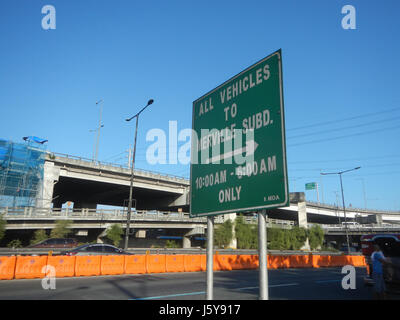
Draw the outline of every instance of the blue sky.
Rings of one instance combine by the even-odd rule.
[[[169,121],[177,121],[178,130],[191,128],[193,101],[262,58],[281,48],[283,57],[283,77],[290,191],[305,191],[305,182],[319,182],[319,200],[333,204],[340,189],[338,176],[321,176],[319,172],[330,172],[362,166],[360,170],[343,175],[346,205],[400,211],[400,143],[400,101],[399,78],[400,71],[399,18],[400,4],[397,0],[301,1],[144,1],[112,0],[59,1],[3,0],[0,4],[0,138],[21,142],[23,136],[33,135],[48,139],[48,150],[92,159],[96,133],[89,132],[98,126],[99,108],[95,102],[103,98],[102,128],[99,149],[99,160],[127,164],[127,150],[133,142],[134,123],[123,120],[139,111],[151,97],[156,101],[140,116],[136,163],[137,168],[189,177],[189,165],[152,165],[147,162],[145,152],[152,142],[146,141],[146,133],[154,127],[168,132]],[[53,5],[56,10],[56,30],[43,30],[41,23],[44,14],[40,12],[44,5]],[[356,30],[342,29],[342,7],[349,4],[356,8]],[[317,201],[316,191],[306,191],[307,200]]]

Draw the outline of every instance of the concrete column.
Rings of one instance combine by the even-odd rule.
[[[306,203],[305,201],[301,201],[303,202],[298,202],[298,223],[299,227],[308,228],[307,216]],[[304,245],[301,248],[301,250],[305,250],[309,251],[310,250],[309,239],[307,238]]]
[[[191,241],[189,237],[183,236],[183,248],[191,248]]]
[[[382,214],[376,214],[376,221],[379,227],[380,226],[381,226],[383,222],[383,218]]]
[[[60,169],[54,166],[54,163],[52,162],[45,161],[44,165],[43,180],[37,195],[37,207],[42,208],[51,208],[52,200],[53,199],[54,185],[59,179],[60,173]]]
[[[299,227],[301,227],[308,228],[307,215],[306,204],[305,200],[304,202],[298,202],[298,223]]]

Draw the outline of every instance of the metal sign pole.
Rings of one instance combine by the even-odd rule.
[[[207,267],[206,265],[207,271],[207,284],[206,299],[209,300],[213,300],[213,249],[214,217],[212,216],[208,216],[207,219]]]
[[[258,213],[259,238],[259,300],[268,300],[268,285],[267,262],[267,245],[266,222],[266,210],[262,210],[262,211]]]

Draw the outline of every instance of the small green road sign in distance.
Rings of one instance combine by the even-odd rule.
[[[204,216],[289,206],[289,197],[286,154],[281,50],[278,50],[193,102],[192,133],[192,146],[190,211],[191,217]]]
[[[306,183],[305,185],[305,189],[307,190],[311,190],[316,189],[316,183],[314,182],[310,183]]]

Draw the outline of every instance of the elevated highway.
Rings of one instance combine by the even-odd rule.
[[[48,153],[46,157],[42,190],[42,198],[38,199],[37,208],[8,208],[0,208],[0,213],[5,214],[8,230],[23,230],[52,229],[58,219],[72,220],[74,229],[78,230],[79,234],[92,233],[92,238],[100,238],[111,224],[120,223],[125,229],[126,213],[122,210],[105,210],[97,209],[99,204],[126,208],[129,195],[131,172],[130,168],[108,163],[104,163],[67,155]],[[206,227],[206,218],[191,219],[187,213],[189,208],[190,181],[184,178],[135,169],[134,173],[133,192],[137,211],[132,216],[131,225],[132,235],[142,230],[163,229],[187,239],[194,235],[203,235]],[[267,214],[270,221],[287,221],[281,225],[298,225],[304,227],[314,223],[326,225],[326,233],[335,234],[344,234],[345,229],[340,227],[344,221],[343,208],[306,201],[304,193],[290,193],[290,207],[269,210]],[[370,232],[389,225],[400,225],[400,212],[391,212],[353,208],[349,207],[346,211],[347,221],[373,226]],[[235,213],[219,217],[216,222],[222,222],[226,219],[235,219]],[[65,202],[73,203],[73,209],[62,208]],[[357,233],[367,232],[366,228]]]
[[[98,162],[94,162],[87,159],[65,155],[47,154],[44,168],[43,197],[36,207],[45,208],[61,208],[64,203],[68,201],[73,202],[75,209],[83,208],[96,209],[97,204],[123,207],[127,205],[127,200],[129,196],[131,169],[121,166]],[[153,209],[167,209],[182,208],[188,211],[189,195],[189,180],[179,177],[140,170],[134,170],[133,195],[138,210]]]

